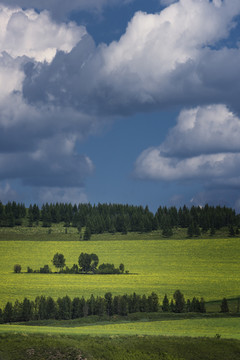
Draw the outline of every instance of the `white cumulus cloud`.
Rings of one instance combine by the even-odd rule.
[[[161,147],[163,153],[168,156],[188,157],[190,153],[192,155],[221,153],[240,152],[240,144],[239,140],[240,130],[240,119],[224,105],[217,105],[201,106],[188,110],[182,110],[178,118],[177,125],[172,129]]]
[[[26,56],[41,62],[46,61],[50,62],[54,57],[58,49],[66,52],[70,52],[74,46],[78,43],[86,32],[85,28],[77,26],[73,23],[65,24],[58,24],[53,21],[47,11],[44,11],[39,14],[35,11],[31,9],[25,11],[18,7],[10,8],[0,4],[0,49],[8,53],[11,57],[15,58],[19,56]]]
[[[236,186],[236,180],[240,175],[240,145],[239,141],[240,131],[240,119],[236,116],[223,105],[213,105],[187,110],[183,110],[178,117],[177,125],[170,131],[165,141],[159,147],[146,149],[138,158],[135,165],[135,175],[140,178],[144,178],[157,180],[172,181],[195,179],[204,183],[229,184]]]
[[[240,5],[239,1],[224,2],[218,7],[216,3],[205,0],[200,1],[194,0],[181,0],[165,9],[158,14],[148,14],[141,12],[136,13],[130,22],[125,33],[118,42],[113,42],[108,48],[104,49],[104,69],[106,74],[119,73],[137,74],[140,80],[157,83],[159,80],[159,85],[172,72],[180,65],[199,60],[201,54],[204,47],[214,44],[219,40],[228,36],[230,29],[235,25],[232,21],[234,16],[240,13]]]

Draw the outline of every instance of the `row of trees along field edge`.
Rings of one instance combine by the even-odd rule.
[[[73,205],[69,203],[43,204],[40,209],[37,204],[30,205],[27,209],[23,203],[9,202],[4,205],[0,200],[0,227],[11,227],[25,225],[30,227],[40,225],[44,227],[49,227],[53,224],[63,223],[63,227],[77,227],[80,233],[82,228],[85,228],[86,241],[93,234],[100,234],[104,232],[114,233],[119,232],[125,234],[128,232],[150,232],[156,230],[162,230],[163,236],[172,236],[172,228],[187,228],[188,237],[197,236],[209,230],[213,236],[215,231],[228,226],[230,235],[239,234],[240,220],[240,215],[236,213],[234,209],[218,206],[210,206],[206,204],[204,207],[196,206],[189,208],[185,206],[179,208],[173,207],[159,207],[155,214],[147,207],[129,205],[113,204],[100,204],[96,205],[86,204],[75,204]]]

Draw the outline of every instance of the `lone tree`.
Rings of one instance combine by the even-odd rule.
[[[62,270],[64,268],[65,264],[65,259],[63,254],[56,253],[54,256],[52,261],[54,266],[58,269]]]
[[[19,264],[15,264],[14,267],[14,272],[16,273],[20,273],[21,271],[21,265]]]

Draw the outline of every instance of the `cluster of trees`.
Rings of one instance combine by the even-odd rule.
[[[65,263],[66,261],[64,255],[60,253],[56,253],[52,260],[53,265],[57,268],[59,273],[72,274],[85,274],[89,273],[98,274],[124,274],[125,267],[123,263],[119,264],[119,268],[115,268],[115,264],[104,263],[98,266],[99,262],[99,259],[97,255],[93,253],[91,254],[85,253],[81,253],[78,259],[79,266],[75,263],[70,269],[67,265],[65,268]],[[52,273],[51,269],[50,269],[49,265],[45,265],[38,270],[34,270],[27,266],[27,273]],[[21,273],[21,265],[15,263],[14,268],[14,273]],[[126,270],[125,273],[129,273]]]
[[[84,239],[88,240],[92,234],[97,234],[105,232],[113,233],[118,232],[125,234],[128,232],[148,232],[161,229],[164,236],[171,236],[173,227],[188,228],[188,237],[197,236],[209,230],[213,236],[217,229],[224,227],[229,227],[229,234],[234,235],[239,233],[238,227],[240,226],[240,215],[235,213],[235,210],[230,208],[217,206],[191,207],[190,209],[185,206],[179,208],[173,207],[159,207],[155,214],[150,211],[148,207],[114,204],[99,204],[97,205],[85,204],[74,205],[61,203],[51,204],[45,203],[40,209],[37,204],[31,205],[26,211],[24,204],[8,203],[4,206],[0,201],[0,226],[10,226],[21,225],[22,218],[27,218],[28,226],[32,226],[41,222],[42,226],[51,228],[51,224],[62,222],[66,228],[70,226],[77,227],[80,233],[82,228],[85,228]]]
[[[199,299],[195,297],[191,300],[189,299],[185,300],[184,296],[181,292],[180,290],[176,290],[173,296],[173,299],[169,300],[166,294],[163,300],[162,309],[163,312],[173,312],[177,313],[190,312],[194,312],[205,313],[206,311],[205,302],[203,298]]]
[[[163,235],[170,236],[172,235],[172,230],[174,227],[183,228],[187,228],[187,233],[189,237],[198,236],[209,231],[211,235],[214,235],[216,230],[226,227],[228,227],[230,236],[239,235],[240,218],[240,214],[236,214],[235,210],[230,208],[217,206],[210,206],[206,204],[204,207],[197,206],[199,207],[192,206],[190,209],[185,206],[179,208],[173,207],[168,208],[164,207],[159,207],[155,215],[160,226],[163,232]]]
[[[199,301],[199,299],[195,297],[194,296],[192,300],[188,299],[186,301],[184,296],[181,292],[180,290],[176,290],[170,302],[169,300],[166,294],[165,294],[162,305],[162,311],[164,312],[187,313],[191,312],[198,313],[206,313],[206,310],[205,301],[202,297]],[[229,311],[228,302],[226,298],[223,298],[223,299],[220,306],[220,312],[223,313],[228,313]],[[239,304],[238,307],[237,312],[239,312]]]
[[[40,320],[50,319],[65,320],[74,319],[94,315],[102,316],[105,315],[111,316],[116,315],[126,316],[131,313],[144,312],[157,312],[159,311],[180,313],[187,312],[198,312],[205,313],[206,311],[204,299],[199,300],[194,297],[191,302],[190,300],[185,301],[184,296],[179,290],[176,290],[170,303],[166,294],[161,305],[159,303],[159,299],[156,293],[152,292],[150,296],[142,295],[137,295],[135,292],[130,295],[119,295],[113,296],[111,292],[106,293],[103,297],[93,295],[88,299],[75,297],[72,301],[68,295],[55,301],[52,297],[38,296],[33,302],[26,298],[21,302],[17,299],[13,305],[10,301],[5,305],[4,310],[0,309],[0,323],[19,322],[19,321]],[[227,300],[223,298],[220,312],[229,312]]]

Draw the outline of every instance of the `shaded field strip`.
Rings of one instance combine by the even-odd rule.
[[[12,325],[33,326],[65,327],[78,327],[91,325],[122,324],[137,323],[141,322],[144,323],[149,322],[174,321],[195,319],[224,319],[239,318],[240,322],[240,313],[186,313],[172,313],[157,312],[153,313],[131,313],[126,316],[117,315],[113,315],[110,317],[107,315],[102,316],[96,315],[90,315],[86,317],[76,318],[78,319],[62,320],[49,319],[47,320],[31,320],[27,322],[20,322],[12,323]]]
[[[159,335],[165,336],[198,337],[215,337],[239,339],[240,341],[240,323],[239,318],[212,318],[208,319],[194,319],[174,320],[130,322],[114,324],[110,323],[99,324],[95,324],[77,327],[64,327],[42,326],[13,325],[13,324],[0,325],[0,333],[13,333],[38,334],[61,335],[79,335],[102,336],[119,336],[124,335],[128,336],[135,335],[150,335],[154,336]]]

